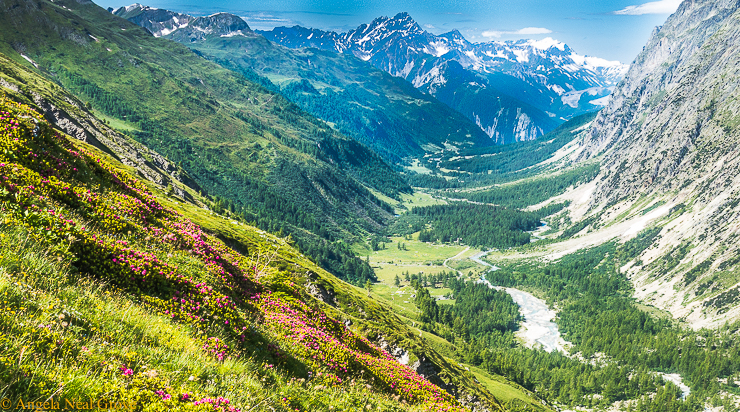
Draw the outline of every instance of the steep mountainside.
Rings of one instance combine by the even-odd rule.
[[[269,39],[292,48],[311,47],[352,54],[396,76],[405,78],[421,89],[439,98],[439,94],[462,95],[457,101],[440,99],[476,122],[499,143],[530,139],[541,135],[565,119],[603,106],[606,97],[625,73],[627,66],[593,57],[579,55],[564,44],[548,38],[540,41],[469,43],[457,30],[437,36],[424,31],[407,13],[401,13],[392,18],[382,17],[344,34],[307,29],[298,26],[290,28],[279,27],[269,31],[257,31]],[[511,99],[503,112],[497,99],[502,93]],[[468,72],[464,77],[477,79],[463,83],[460,78],[459,67]],[[508,113],[517,113],[513,121]]]
[[[380,229],[390,217],[389,208],[371,194],[366,185],[392,196],[410,189],[382,159],[366,147],[340,134],[277,94],[198,56],[184,46],[152,36],[140,27],[107,12],[88,1],[46,1],[32,2],[3,0],[0,21],[0,49],[8,56],[31,67],[69,90],[107,118],[111,124],[180,165],[206,193],[219,198],[218,207],[228,207],[268,230],[292,233],[304,249],[325,266],[353,281],[361,282],[373,276],[370,268],[328,242]]]
[[[42,116],[43,109],[2,85],[0,93],[0,290],[4,299],[0,305],[0,396],[14,405],[53,402],[51,409],[74,399],[91,399],[135,410],[222,411],[256,411],[335,410],[349,407],[383,411],[420,410],[465,411],[461,401],[476,410],[499,411],[502,406],[461,368],[441,357],[390,311],[307,260],[286,241],[244,224],[162,194],[152,182],[136,180],[120,161],[64,134]],[[28,84],[29,92],[41,94],[36,84]],[[15,74],[30,75],[19,68]]]
[[[244,29],[247,25],[237,16],[222,13],[211,17],[212,23],[206,26],[199,17],[189,25],[164,36],[182,43],[224,66],[253,78],[255,73],[271,81],[262,83],[269,87],[271,82],[286,96],[305,110],[332,124],[343,133],[367,145],[386,159],[394,163],[409,162],[408,158],[419,158],[430,152],[439,151],[450,145],[457,147],[465,147],[490,145],[490,140],[478,127],[463,116],[430,96],[420,92],[407,82],[392,76],[351,55],[313,49],[293,50],[275,44]],[[130,7],[118,9],[115,13],[130,17],[134,22],[145,20],[148,14],[155,20],[161,10],[140,7],[137,14]],[[242,21],[239,25],[226,25],[214,20],[217,16],[221,20]]]
[[[740,2],[723,0],[701,1],[687,0],[652,37],[613,96],[611,102],[595,121],[584,144],[580,158],[596,156],[603,153],[602,171],[588,200],[588,208],[603,221],[641,213],[647,217],[630,229],[626,235],[635,235],[649,220],[657,220],[661,229],[654,237],[655,246],[643,253],[627,270],[636,284],[637,296],[692,322],[695,326],[714,325],[740,316],[740,245],[737,241],[740,231],[736,223],[740,217],[740,152],[740,80],[737,75],[740,67]]]

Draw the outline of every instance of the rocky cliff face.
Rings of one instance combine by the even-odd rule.
[[[615,91],[610,103],[597,118],[585,140],[581,159],[603,155],[602,170],[591,195],[587,197],[591,213],[598,213],[602,222],[633,210],[640,211],[662,229],[654,244],[632,265],[626,268],[635,283],[638,297],[670,310],[676,317],[683,317],[696,326],[711,325],[740,316],[737,299],[740,294],[740,250],[737,239],[740,234],[740,150],[740,76],[740,0],[686,0],[661,28],[656,29],[647,45],[635,61],[624,80]],[[647,222],[642,222],[623,235],[633,235]]]

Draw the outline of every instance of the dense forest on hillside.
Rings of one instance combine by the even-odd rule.
[[[444,191],[446,197],[465,199],[474,202],[486,203],[515,208],[522,208],[539,203],[565,192],[567,188],[594,179],[599,172],[599,164],[591,164],[562,172],[555,175],[534,178],[508,184],[499,185],[489,189],[470,191]]]
[[[431,170],[432,174],[422,174],[409,172],[406,179],[412,186],[438,189],[461,188],[473,188],[484,185],[501,184],[538,175],[547,169],[546,165],[538,166],[577,137],[577,132],[582,131],[596,116],[595,112],[577,116],[536,140],[484,147],[465,148],[457,151],[445,151],[435,156],[426,158],[424,165]]]
[[[524,170],[546,160],[563,147],[574,139],[574,132],[592,121],[596,117],[597,111],[577,116],[541,137],[535,140],[496,146],[467,148],[453,154],[445,154],[437,165],[442,168],[480,174],[490,174],[489,179],[521,178],[541,172],[539,168]]]
[[[412,208],[410,213],[419,217],[431,228],[422,230],[419,235],[419,240],[423,242],[438,241],[444,243],[459,241],[474,247],[503,248],[530,243],[530,234],[525,232],[532,230],[538,226],[540,221],[539,215],[505,208],[456,202],[452,204]]]

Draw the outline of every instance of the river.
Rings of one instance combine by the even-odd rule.
[[[524,318],[521,328],[516,334],[530,347],[539,347],[548,352],[558,351],[566,353],[565,347],[570,344],[562,338],[557,325],[552,320],[557,314],[547,306],[546,302],[526,292],[513,288],[506,288],[492,285],[483,274],[479,282],[484,283],[493,288],[506,291],[520,308],[520,312]],[[682,393],[682,399],[686,399],[690,392],[690,388],[682,382],[682,377],[678,374],[672,374],[658,373],[662,378],[677,385]],[[482,260],[491,251],[479,253],[469,258],[477,263],[489,267],[487,273],[500,269]]]
[[[529,347],[539,347],[548,352],[557,351],[566,352],[565,347],[568,343],[562,338],[557,325],[551,320],[556,317],[556,312],[550,309],[544,301],[527,292],[513,288],[506,288],[492,285],[483,274],[480,281],[492,288],[506,291],[520,308],[520,312],[524,319],[517,334]],[[471,257],[470,259],[480,264],[490,268],[486,273],[500,269],[481,259],[490,252],[482,252]]]

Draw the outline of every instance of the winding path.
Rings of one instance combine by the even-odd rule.
[[[466,249],[465,249],[456,255],[452,257],[448,258],[443,262],[443,266],[454,271],[458,273],[459,276],[462,276],[463,274],[462,272],[453,268],[447,265],[448,261],[459,258],[461,256],[471,249],[469,248],[471,247],[466,247]]]

